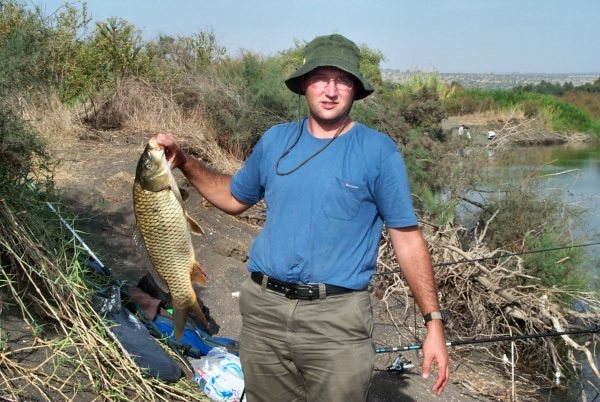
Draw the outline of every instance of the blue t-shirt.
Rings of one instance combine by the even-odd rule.
[[[258,271],[281,281],[296,283],[324,283],[354,289],[366,289],[374,272],[383,223],[390,227],[408,227],[418,224],[412,204],[408,180],[403,160],[394,142],[387,136],[356,122],[351,130],[335,139],[331,144],[290,175],[280,175],[276,173],[277,160],[297,137],[298,122],[275,125],[264,134],[243,166],[233,177],[230,188],[233,195],[240,201],[253,204],[265,198],[267,209],[265,225],[251,247],[248,266],[250,271]],[[296,145],[280,161],[278,171],[284,173],[292,170],[323,148],[330,139],[319,139],[311,135],[305,118],[301,123],[302,133]]]

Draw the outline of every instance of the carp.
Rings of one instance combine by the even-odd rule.
[[[192,284],[207,285],[207,276],[200,263],[196,260],[190,233],[202,234],[203,230],[198,223],[187,214],[183,207],[182,193],[177,185],[162,148],[158,144],[154,136],[149,141],[138,161],[133,188],[133,205],[136,222],[151,264],[150,271],[159,287],[172,295],[174,330],[175,339],[180,341],[189,312],[193,312],[203,325],[208,329],[208,323],[198,301]]]

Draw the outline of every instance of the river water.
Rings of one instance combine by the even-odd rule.
[[[542,146],[522,147],[511,151],[512,156],[511,165],[526,169],[536,169],[542,172],[544,178],[543,187],[549,192],[559,189],[563,195],[565,203],[573,204],[584,209],[584,218],[581,225],[575,229],[576,243],[580,244],[600,242],[600,144],[576,144],[557,146]],[[587,246],[585,250],[591,261],[600,259],[600,245]],[[594,264],[589,264],[593,275],[600,278],[600,268]]]
[[[585,209],[583,223],[575,232],[576,244],[583,244],[600,242],[600,144],[572,144],[563,146],[535,146],[518,148],[512,151],[511,166],[502,168],[511,169],[517,168],[530,170],[535,169],[542,171],[544,180],[543,187],[549,192],[558,189],[563,190],[565,203],[573,203]],[[548,400],[557,401],[584,401],[600,400],[598,392],[600,381],[596,378],[587,362],[582,357],[582,375],[585,386],[582,390],[579,385],[574,385],[568,392],[554,395]],[[596,278],[600,278],[600,268],[597,263],[600,259],[600,245],[584,247],[591,263],[587,264]],[[596,356],[596,365],[600,366],[600,357]]]

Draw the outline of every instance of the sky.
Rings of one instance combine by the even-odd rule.
[[[341,34],[357,43],[381,52],[385,58],[380,67],[386,69],[433,71],[446,73],[600,73],[600,0],[332,0],[328,1],[310,0],[87,0],[88,11],[94,21],[105,21],[109,17],[122,18],[140,29],[145,40],[157,39],[159,35],[188,36],[202,31],[215,33],[217,44],[226,48],[229,55],[237,57],[242,49],[266,56],[294,47],[296,42],[305,43],[320,35]],[[54,13],[66,0],[26,0],[28,4],[40,5],[45,16]],[[81,1],[68,1],[77,6]]]

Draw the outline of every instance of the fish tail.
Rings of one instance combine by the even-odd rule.
[[[203,330],[208,330],[209,326],[208,321],[197,300],[197,299],[194,293],[190,301],[184,306],[176,306],[174,303],[173,309],[174,335],[176,340],[180,341],[183,334],[184,330],[187,320],[188,312],[192,312],[197,318],[204,327]]]

